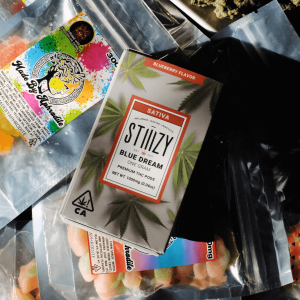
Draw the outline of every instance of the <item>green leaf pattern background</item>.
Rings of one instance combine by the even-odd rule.
[[[216,95],[218,85],[214,80],[206,79],[202,87],[204,96],[197,101],[193,100],[185,100],[200,87],[165,73],[145,67],[143,63],[145,58],[134,53],[129,52],[122,63],[118,74],[114,82],[114,86],[104,107],[103,112],[95,131],[85,158],[82,163],[80,171],[69,202],[84,193],[87,189],[91,191],[95,212],[90,214],[89,220],[84,220],[88,225],[104,232],[108,232],[124,239],[134,241],[142,246],[149,247],[163,251],[180,204],[196,161],[197,156],[201,148],[211,116],[210,109],[210,102]],[[108,186],[103,186],[99,181],[99,177],[103,169],[115,137],[132,95],[156,102],[191,115],[191,119],[173,167],[160,204],[156,204]],[[74,220],[73,208],[70,204],[70,214]],[[128,162],[124,159],[124,165]]]

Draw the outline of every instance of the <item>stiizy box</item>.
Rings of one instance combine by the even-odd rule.
[[[123,54],[85,149],[61,210],[61,215],[64,221],[93,232],[100,232],[142,251],[155,255],[163,254],[167,246],[174,220],[187,186],[202,145],[222,85],[214,80],[170,64],[126,50]]]

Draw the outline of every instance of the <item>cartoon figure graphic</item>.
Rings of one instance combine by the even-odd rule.
[[[85,79],[85,75],[83,72],[81,67],[78,62],[74,59],[66,56],[61,53],[54,53],[50,58],[50,62],[53,64],[49,68],[45,76],[36,80],[38,84],[39,93],[44,93],[48,91],[52,94],[64,94],[69,91],[69,87],[65,84],[65,90],[60,91],[54,88],[50,89],[50,81],[56,78],[60,79],[62,82],[66,83],[79,84],[81,80]],[[46,80],[47,88],[43,90],[42,87],[42,82]]]
[[[78,97],[84,87],[85,75],[79,62],[74,58],[68,54],[60,52],[56,52],[54,53],[50,53],[41,58],[36,64],[33,69],[32,76],[37,83],[37,87],[39,94],[46,94],[52,103],[57,105],[69,103]],[[41,78],[40,73],[44,74]]]

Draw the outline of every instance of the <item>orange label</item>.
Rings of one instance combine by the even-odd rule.
[[[135,102],[134,106],[133,107],[134,110],[142,112],[142,113],[150,115],[162,120],[166,120],[170,123],[180,126],[182,126],[184,121],[185,120],[181,117],[176,116],[178,115],[171,114],[165,111],[161,110],[157,108],[153,108],[153,107],[148,105],[141,102]]]
[[[105,166],[100,178],[100,182],[127,192],[155,203],[159,203],[163,193],[173,165],[187,127],[190,119],[189,115],[141,98],[133,95],[130,101],[124,117],[119,129]]]
[[[184,80],[186,80],[196,84],[200,85],[204,84],[205,76],[196,73],[185,69],[160,60],[155,60],[151,58],[147,57],[146,58],[144,64],[146,66],[157,70],[162,71],[168,74],[173,75]]]

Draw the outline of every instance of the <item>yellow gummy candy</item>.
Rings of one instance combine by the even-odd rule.
[[[4,155],[8,153],[11,149],[12,145],[14,141],[14,138],[8,135],[3,132],[0,131],[0,155]]]
[[[138,288],[136,287],[140,286],[142,280],[141,273],[138,271],[132,271],[130,272],[126,272],[123,280],[123,284],[128,288]]]
[[[15,136],[16,137],[20,135],[19,131],[15,129],[7,119],[4,114],[0,109],[0,131],[6,134],[7,135],[11,136]]]

